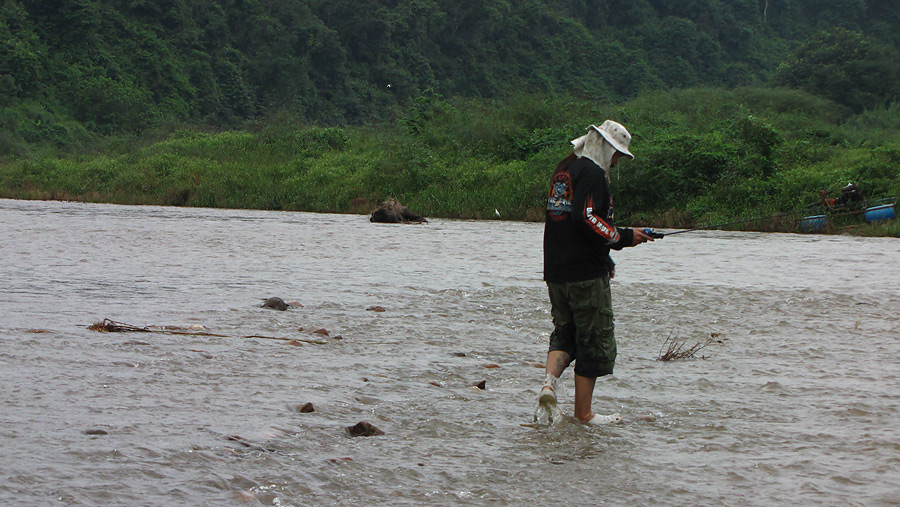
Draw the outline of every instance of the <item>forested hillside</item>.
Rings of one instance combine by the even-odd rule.
[[[780,84],[807,87],[810,75],[822,70],[802,67],[821,63],[848,65],[897,74],[900,11],[895,1],[827,0],[180,0],[3,0],[0,10],[0,156],[18,154],[27,143],[77,144],[95,135],[134,133],[158,125],[189,123],[226,128],[263,115],[288,114],[302,122],[357,124],[390,118],[395,107],[432,90],[446,97],[501,97],[520,91],[574,97],[606,103],[632,98],[644,90],[694,87]],[[841,98],[836,90],[814,90],[857,109],[879,105],[897,96],[898,85],[881,72],[872,91]],[[829,71],[813,85],[828,89],[835,74]],[[853,67],[843,78],[859,89]],[[806,54],[796,51],[805,42]],[[782,61],[790,65],[777,72]]]

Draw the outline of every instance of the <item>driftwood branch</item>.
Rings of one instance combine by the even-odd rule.
[[[327,342],[319,340],[279,337],[259,335],[248,335],[238,336],[219,334],[202,331],[190,331],[179,328],[153,327],[140,327],[107,319],[90,325],[88,329],[100,332],[135,332],[154,333],[178,335],[207,336],[229,338],[254,338],[278,340],[290,342],[295,341],[314,344],[326,344]]]
[[[674,331],[670,331],[660,350],[657,360],[662,361],[667,361],[679,359],[688,359],[693,358],[706,359],[712,356],[699,356],[696,354],[715,341],[715,337],[711,336],[700,340],[688,347],[687,341],[681,341],[674,336]]]

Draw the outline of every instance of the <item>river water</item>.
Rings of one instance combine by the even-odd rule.
[[[612,286],[620,354],[614,375],[598,382],[593,407],[600,413],[621,412],[623,424],[592,428],[570,421],[551,427],[531,425],[551,325],[546,289],[541,279],[541,224],[515,222],[434,220],[419,226],[371,225],[364,216],[0,200],[0,505],[577,505],[897,505],[900,493],[900,239],[810,235],[704,232],[674,236],[614,254],[619,266]],[[693,359],[657,361],[668,338],[693,344],[713,335],[716,339]],[[157,331],[118,333],[88,330],[104,318]],[[345,429],[363,420],[377,426],[385,435],[352,438]],[[259,307],[271,295],[302,304],[283,313]],[[572,414],[572,376],[567,370],[561,409]]]

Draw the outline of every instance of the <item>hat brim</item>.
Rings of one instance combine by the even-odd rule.
[[[615,149],[622,154],[627,156],[632,159],[636,157],[629,151],[628,147],[624,145],[619,141],[611,136],[609,136],[605,133],[598,127],[594,125],[590,125],[589,129],[592,128],[596,131]]]

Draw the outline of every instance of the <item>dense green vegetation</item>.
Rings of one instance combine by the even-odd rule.
[[[620,221],[665,225],[692,225],[798,209],[815,202],[819,191],[855,181],[873,198],[900,195],[900,105],[900,14],[893,2],[857,0],[523,0],[220,0],[6,0],[0,3],[0,196],[364,213],[382,198],[396,197],[426,216],[491,217],[496,207],[506,218],[537,219],[549,171],[587,125],[613,117],[633,130],[636,160],[623,164],[613,175]]]
[[[95,200],[108,202],[368,213],[382,198],[395,197],[426,216],[491,217],[495,208],[509,219],[540,219],[549,171],[568,152],[568,140],[581,134],[585,125],[606,117],[619,118],[633,130],[635,160],[621,163],[611,174],[620,219],[627,223],[666,226],[686,226],[803,209],[817,202],[820,189],[836,192],[848,181],[856,181],[872,198],[900,195],[900,116],[897,105],[848,117],[844,107],[800,91],[760,88],[710,89],[647,93],[620,105],[600,106],[520,95],[501,102],[465,99],[446,100],[434,95],[417,99],[396,124],[351,128],[321,127],[297,128],[289,123],[267,122],[255,130],[203,133],[191,130],[176,131],[156,143],[108,145],[102,153],[21,160],[8,164],[0,176],[0,185],[11,197]],[[794,221],[787,219],[780,223],[756,223],[755,228],[791,229]]]
[[[772,81],[826,96],[859,110],[896,99],[900,13],[894,1],[852,0],[521,0],[66,0],[4,0],[0,6],[0,156],[21,153],[38,140],[73,147],[94,136],[140,132],[152,127],[183,122],[229,128],[239,127],[248,119],[280,113],[327,124],[358,124],[391,119],[398,107],[432,89],[446,97],[497,98],[522,90],[559,97],[572,96],[609,103],[630,99],[642,91],[703,86],[766,85]]]

